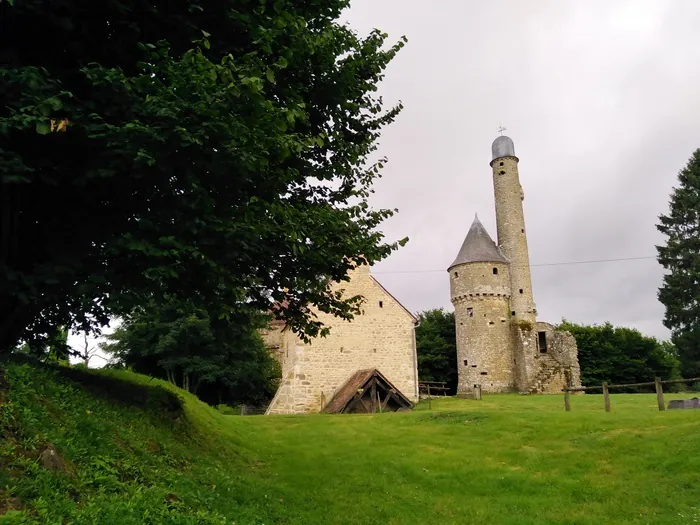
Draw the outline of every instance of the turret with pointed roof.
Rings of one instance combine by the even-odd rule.
[[[476,262],[496,262],[507,263],[508,261],[499,248],[492,239],[476,215],[474,220],[456,258],[447,270],[460,264]]]

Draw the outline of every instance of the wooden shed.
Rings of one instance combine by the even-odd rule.
[[[409,410],[413,408],[411,401],[402,393],[377,369],[366,369],[355,372],[335,394],[329,403],[324,407],[323,412],[330,413],[373,413],[387,411]]]

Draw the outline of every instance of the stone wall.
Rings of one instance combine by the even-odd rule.
[[[519,180],[518,167],[518,159],[513,156],[496,158],[492,163],[497,225],[497,242],[503,253],[510,263],[511,293],[511,306],[516,321],[522,321],[535,322],[536,312],[533,296],[529,262],[528,247],[525,226],[523,204],[524,194]]]
[[[452,302],[455,308],[455,318],[457,342],[458,395],[472,394],[474,385],[480,384],[484,393],[506,392],[515,389],[513,342],[509,320],[510,316],[509,298],[510,282],[507,264],[498,262],[472,262],[451,268],[450,277]]]
[[[279,330],[279,336],[265,335],[273,345],[277,338],[280,342],[277,350],[282,367],[282,379],[281,384],[268,410],[268,414],[319,412],[352,374],[360,369],[377,368],[407,397],[413,401],[418,400],[417,358],[415,344],[415,318],[372,277],[367,267],[361,267],[350,273],[350,282],[337,283],[336,288],[342,288],[346,297],[361,295],[365,298],[363,314],[350,321],[343,321],[331,315],[318,312],[319,320],[332,329],[327,337],[314,339],[310,344],[306,344],[288,330]]]
[[[580,370],[576,342],[574,337],[568,332],[555,330],[551,324],[543,322],[537,322],[529,329],[517,329],[518,345],[516,360],[518,364],[518,388],[521,392],[538,393],[560,393],[567,383],[575,387],[580,386]],[[539,333],[544,333],[546,347],[546,352],[541,351],[539,339]]]

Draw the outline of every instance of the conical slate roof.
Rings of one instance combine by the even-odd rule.
[[[498,262],[507,263],[508,261],[486,231],[483,225],[476,215],[474,220],[459,252],[456,258],[449,268],[453,267],[460,264],[475,262]]]

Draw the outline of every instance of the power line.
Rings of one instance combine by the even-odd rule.
[[[641,260],[656,259],[656,256],[644,256],[640,257],[634,257],[620,258],[593,260],[581,261],[559,262],[551,263],[531,264],[530,267],[561,266],[571,265],[592,264],[605,263],[609,262],[630,261]],[[376,275],[383,274],[405,274],[428,273],[445,272],[448,270],[444,269],[445,270],[417,270],[395,271],[383,271],[371,272]]]

